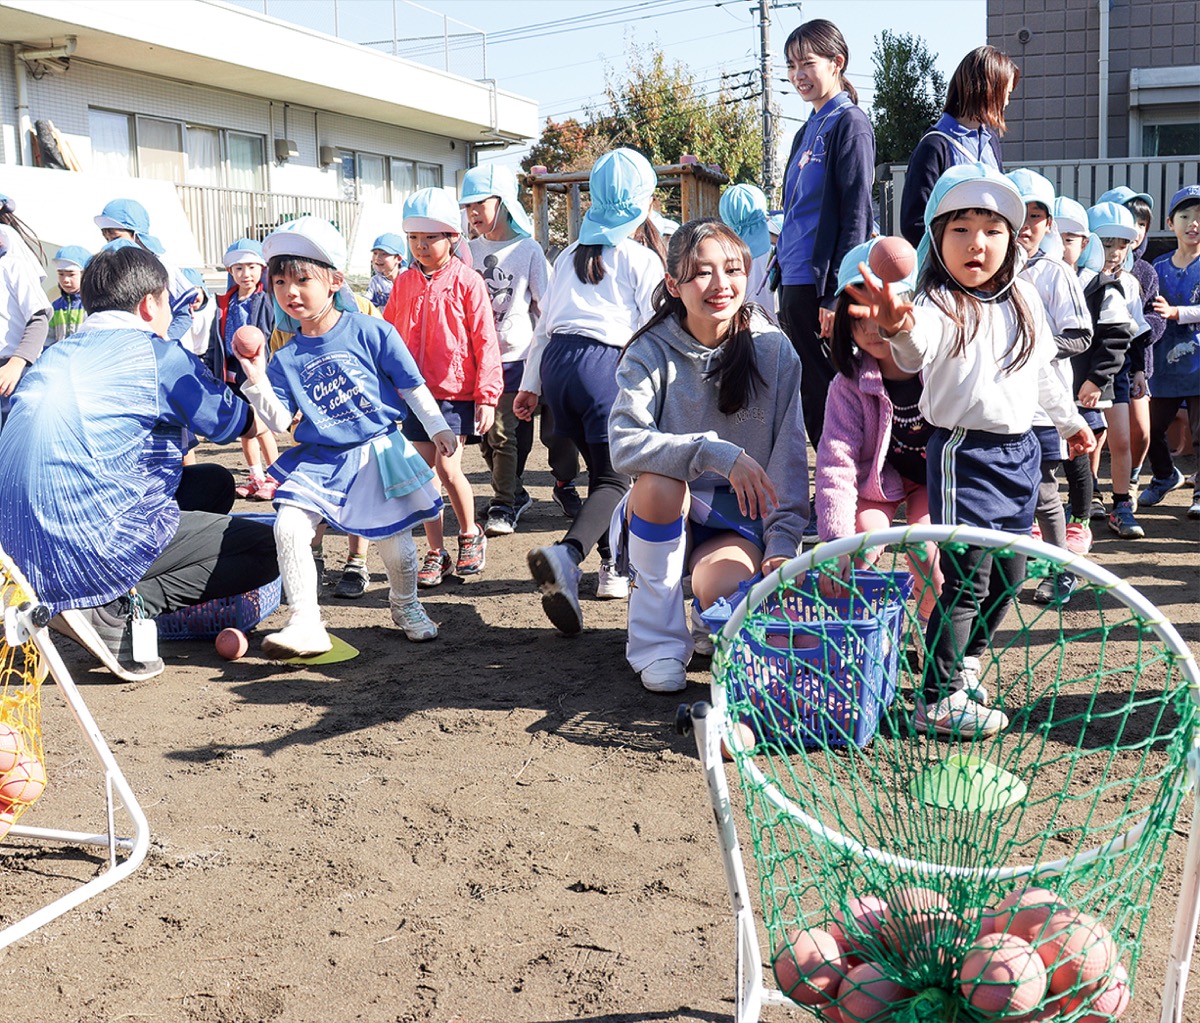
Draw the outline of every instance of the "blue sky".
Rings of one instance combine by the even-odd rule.
[[[622,76],[628,43],[661,48],[669,59],[686,64],[704,91],[716,91],[723,76],[758,71],[757,1],[745,0],[428,0],[412,4],[388,0],[339,0],[337,11],[339,34],[358,41],[390,39],[394,20],[400,35],[432,37],[430,52],[436,57],[443,24],[456,33],[471,25],[489,34],[485,70],[482,49],[468,46],[458,51],[459,73],[496,79],[500,88],[539,100],[541,118],[583,117],[584,106],[602,99],[606,71]],[[920,35],[938,56],[938,65],[947,77],[965,53],[986,41],[986,0],[805,0],[804,4],[780,0],[772,14],[773,87],[783,118],[783,136],[788,141],[809,110],[786,82],[781,49],[788,33],[805,19],[826,18],[835,22],[846,36],[851,55],[849,72],[865,108],[871,103],[874,40],[883,29]],[[266,14],[333,33],[333,4],[327,0],[266,0]],[[237,4],[262,12],[264,0],[233,0]],[[512,149],[492,157],[513,164],[521,154]],[[531,27],[574,18],[572,24]]]

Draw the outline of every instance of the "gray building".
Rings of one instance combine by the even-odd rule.
[[[987,0],[987,41],[1010,55],[1021,69],[1021,80],[1005,117],[1010,128],[1004,140],[1005,164],[1013,166],[1050,161],[1195,156],[1200,154],[1200,4],[1193,0]]]

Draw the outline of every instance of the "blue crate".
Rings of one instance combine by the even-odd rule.
[[[277,579],[262,587],[236,596],[216,599],[158,616],[156,620],[159,638],[165,641],[214,639],[223,629],[232,627],[247,633],[278,608],[281,600],[281,580]]]
[[[812,746],[865,745],[875,735],[881,711],[894,702],[904,627],[904,605],[914,585],[908,572],[883,573],[859,571],[852,576],[850,596],[828,600],[817,595],[817,573],[811,573],[783,593],[782,602],[774,595],[748,615],[732,652],[730,700],[750,703],[754,710],[743,719],[763,738]],[[721,629],[754,582],[744,584],[731,601],[721,600],[700,615],[712,631]]]

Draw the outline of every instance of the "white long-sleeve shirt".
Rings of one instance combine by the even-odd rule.
[[[527,355],[521,390],[541,394],[540,366],[543,353],[553,333],[580,334],[614,347],[624,347],[634,332],[653,314],[652,295],[665,274],[662,262],[652,250],[628,238],[615,246],[606,246],[600,252],[607,273],[597,285],[580,282],[573,265],[578,242],[568,246],[557,258],[532,344]]]
[[[975,334],[961,355],[951,355],[959,328],[922,294],[913,309],[914,327],[890,338],[897,365],[906,372],[923,372],[925,386],[919,405],[924,418],[934,426],[1012,435],[1028,432],[1040,405],[1063,438],[1072,436],[1087,424],[1076,410],[1073,397],[1050,367],[1058,352],[1042,304],[1032,285],[1019,279],[1014,283],[1029,310],[1036,344],[1032,355],[1020,369],[1009,370],[1016,358],[1012,348],[1017,323],[1011,300],[981,302],[980,318]]]

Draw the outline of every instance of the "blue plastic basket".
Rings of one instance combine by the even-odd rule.
[[[281,580],[277,579],[265,586],[236,596],[216,599],[157,616],[156,621],[159,638],[166,641],[214,639],[224,628],[236,628],[243,632],[249,632],[279,607],[281,599]]]
[[[895,698],[904,620],[904,605],[914,585],[908,572],[883,573],[856,571],[847,598],[824,599],[817,594],[817,573],[811,573],[779,597],[774,595],[748,615],[729,657],[730,702],[748,702],[755,710],[745,718],[761,739],[775,738],[786,743],[829,746],[866,745],[877,731],[880,714]],[[720,630],[753,584],[746,583],[732,601],[720,600],[700,616],[713,632]]]

